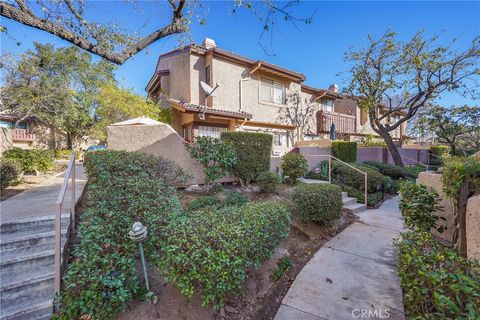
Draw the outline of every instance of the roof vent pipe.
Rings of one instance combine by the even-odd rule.
[[[207,49],[215,48],[217,47],[215,42],[214,40],[209,38],[205,38],[203,42],[202,41],[202,46],[206,48]]]
[[[333,91],[333,92],[337,93],[339,92],[339,88],[337,84],[331,84],[328,88],[329,91]]]

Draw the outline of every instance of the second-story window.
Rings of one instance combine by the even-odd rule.
[[[323,99],[322,98],[321,103],[323,107],[323,110],[329,112],[333,112],[334,110],[334,101],[330,99]]]
[[[261,82],[261,101],[273,103],[278,104],[285,104],[285,88],[284,84],[273,81],[262,79]]]

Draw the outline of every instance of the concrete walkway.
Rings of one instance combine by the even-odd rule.
[[[55,206],[64,178],[64,172],[49,178],[39,185],[32,188],[12,197],[0,202],[0,222],[2,223],[53,215],[55,214]],[[83,165],[79,162],[76,166],[76,201],[81,195],[86,182],[86,175],[84,174]],[[71,202],[71,187],[70,182],[64,200],[65,205],[64,212],[68,212]]]
[[[328,242],[315,254],[298,275],[283,300],[274,320],[310,320],[327,319],[331,320],[356,319],[404,319],[402,293],[396,271],[396,261],[393,240],[403,228],[398,207],[398,197],[392,199],[385,201],[379,209],[364,211],[358,214],[360,221],[353,224]]]

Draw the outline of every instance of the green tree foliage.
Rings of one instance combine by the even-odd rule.
[[[416,33],[410,40],[403,42],[398,40],[395,32],[389,30],[379,38],[368,37],[368,43],[366,47],[349,51],[346,55],[346,61],[349,65],[350,83],[346,91],[356,99],[359,106],[367,111],[369,122],[373,130],[383,138],[389,150],[396,165],[403,166],[403,161],[391,134],[431,103],[448,91],[454,91],[462,95],[477,98],[478,79],[480,60],[480,37],[475,38],[470,46],[460,51],[453,49],[454,41],[447,45],[438,44],[438,36],[427,38],[423,32]]]
[[[426,135],[433,136],[435,141],[441,144],[445,144],[449,146],[451,155],[456,155],[458,150],[465,155],[470,148],[470,143],[467,141],[471,139],[472,134],[480,134],[480,107],[476,106],[453,106],[448,108],[438,105],[432,105],[424,109],[419,115],[412,129],[413,133],[419,135],[421,134]],[[479,150],[474,149],[470,151],[475,152]]]
[[[102,82],[113,78],[113,66],[103,61],[93,62],[91,56],[76,47],[56,48],[52,45],[35,43],[35,50],[29,50],[17,59],[10,59],[6,56],[2,57],[4,87],[1,93],[3,103],[0,109],[7,110],[21,120],[32,116],[50,126],[67,133],[69,146],[90,130],[94,124],[92,116],[97,102],[98,86]]]
[[[204,177],[205,191],[209,192],[210,183],[227,175],[229,170],[233,168],[237,161],[237,157],[234,148],[229,144],[215,138],[209,137],[198,137],[191,143],[186,144],[186,147],[192,157],[198,161],[203,165],[205,178]]]
[[[102,141],[106,141],[106,127],[111,124],[138,117],[145,116],[159,121],[168,123],[171,119],[170,109],[163,109],[156,103],[149,99],[136,94],[131,90],[120,87],[112,81],[102,83],[99,87],[97,106],[95,113],[96,123],[92,130],[92,135]]]
[[[272,135],[264,133],[240,132],[229,131],[221,133],[221,139],[230,143],[235,150],[238,160],[232,170],[242,185],[246,185],[256,179],[260,173],[270,169],[270,165],[272,145]]]

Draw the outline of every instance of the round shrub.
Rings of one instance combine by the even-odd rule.
[[[280,182],[279,176],[276,173],[268,171],[264,171],[257,177],[256,182],[260,187],[261,192],[267,192],[265,193],[274,192],[277,186]]]
[[[248,184],[256,179],[261,172],[269,170],[270,166],[272,145],[272,135],[264,133],[257,133],[237,131],[227,131],[221,133],[221,139],[228,142],[234,149],[237,156],[237,161],[233,167],[233,171],[235,175],[239,180],[242,185]]]
[[[0,159],[0,189],[3,189],[15,183],[18,179],[21,172],[21,170],[20,166],[15,160],[9,159]]]
[[[307,222],[311,221],[323,224],[327,224],[339,217],[343,206],[342,196],[341,194],[342,190],[339,186],[330,184],[300,184],[295,189],[292,195],[293,200],[300,213],[300,217],[302,221]]]
[[[307,174],[308,170],[308,164],[306,160],[302,154],[296,153],[286,153],[282,158],[282,162],[280,166],[284,176],[289,176],[291,183],[296,183],[297,179]]]
[[[248,275],[248,268],[257,267],[272,255],[275,249],[288,234],[290,225],[290,218],[288,213],[281,204],[267,203],[250,203],[240,207],[227,207],[220,209],[198,211],[188,215],[180,215],[172,219],[163,230],[162,240],[159,244],[160,254],[157,263],[162,273],[167,277],[168,281],[175,284],[183,294],[189,297],[196,293],[200,295],[204,304],[213,303],[215,308],[221,308],[228,296],[239,291]]]

